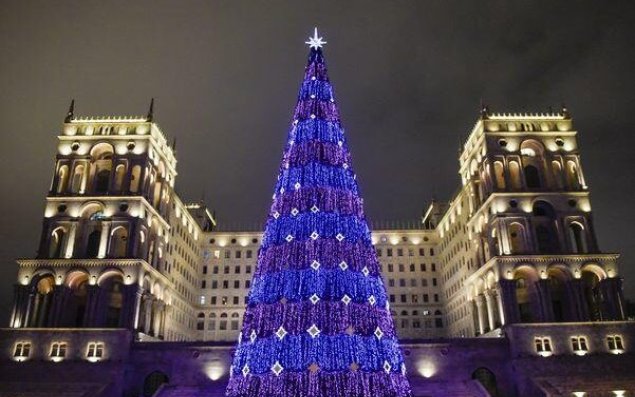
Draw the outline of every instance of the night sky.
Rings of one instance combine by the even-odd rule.
[[[621,269],[628,297],[635,297],[635,271],[633,147],[635,96],[635,9],[632,2],[476,1],[451,2],[403,1],[143,1],[127,2],[5,1],[0,2],[0,116],[2,132],[0,230],[0,326],[7,322],[17,257],[34,257],[38,242],[45,196],[50,183],[58,133],[71,98],[76,98],[76,115],[143,115],[152,96],[156,98],[155,119],[170,139],[177,136],[177,189],[185,200],[199,199],[203,193],[221,223],[250,226],[265,219],[308,50],[304,42],[316,25],[327,42],[325,52],[369,216],[373,220],[417,220],[430,198],[449,199],[459,186],[457,150],[477,119],[481,97],[493,111],[544,111],[565,101],[573,116],[581,147],[583,171],[591,190],[596,229],[603,252],[622,252]]]

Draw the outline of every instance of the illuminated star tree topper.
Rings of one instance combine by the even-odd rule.
[[[316,26],[314,29],[314,33],[313,37],[309,37],[307,41],[304,43],[309,44],[310,49],[311,48],[316,49],[321,48],[324,44],[328,43],[325,41],[324,42],[322,37],[318,37],[318,31]]]

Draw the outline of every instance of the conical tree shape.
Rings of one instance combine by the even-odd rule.
[[[317,46],[311,50],[281,165],[272,205],[258,257],[240,339],[234,357],[227,395],[233,397],[395,397],[411,396],[409,386],[377,260],[344,133],[321,49]]]

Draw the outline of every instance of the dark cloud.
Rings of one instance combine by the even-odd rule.
[[[3,280],[0,306],[8,306],[15,273],[14,257],[33,257],[39,236],[44,197],[50,182],[57,134],[70,97],[76,97],[78,114],[144,114],[150,97],[157,97],[156,118],[167,135],[178,138],[178,190],[187,199],[198,199],[203,191],[222,222],[258,223],[266,213],[307,52],[303,43],[314,24],[320,27],[327,41],[326,54],[371,219],[416,220],[429,197],[449,198],[459,185],[457,148],[474,124],[481,97],[499,111],[540,111],[566,100],[580,132],[583,168],[592,192],[596,226],[602,250],[623,252],[622,263],[629,296],[635,295],[633,226],[635,222],[632,144],[635,79],[633,2],[539,2],[358,1],[280,2],[217,1],[57,2],[4,1],[0,5],[0,117],[3,129],[2,182],[0,276]]]

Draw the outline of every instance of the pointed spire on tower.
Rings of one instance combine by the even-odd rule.
[[[483,99],[481,97],[480,106],[480,118],[483,120],[488,118],[489,114],[489,107],[485,104]]]
[[[561,107],[561,112],[564,118],[566,119],[570,119],[571,117],[571,116],[566,105],[563,100]]]
[[[66,116],[64,122],[67,123],[68,123],[73,119],[74,115],[74,107],[75,101],[76,100],[72,99]]]
[[[146,118],[146,119],[148,122],[152,122],[153,120],[154,101],[154,98],[152,98]]]

